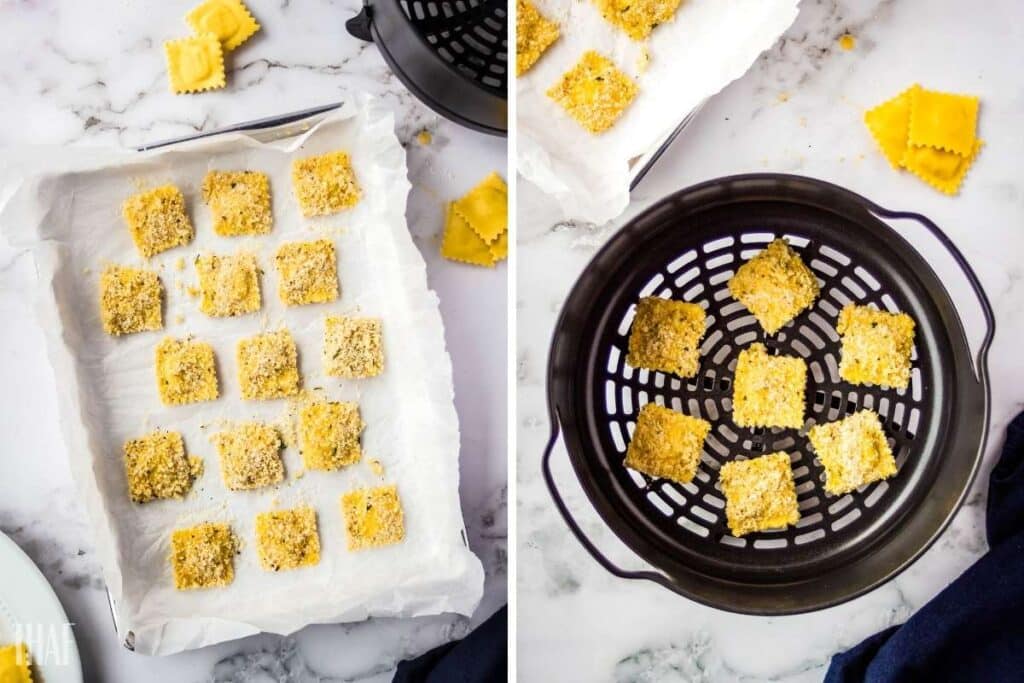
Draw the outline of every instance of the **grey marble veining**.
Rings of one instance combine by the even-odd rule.
[[[0,243],[0,315],[6,323],[0,331],[0,429],[6,438],[0,465],[0,528],[29,553],[54,587],[75,627],[88,681],[206,681],[387,681],[397,661],[464,634],[504,603],[507,574],[505,381],[503,364],[480,365],[477,345],[505,348],[505,315],[501,306],[471,306],[472,300],[505,301],[504,266],[495,272],[472,269],[439,259],[438,249],[444,201],[460,195],[488,172],[506,170],[504,140],[479,135],[444,121],[422,105],[390,73],[375,47],[348,36],[343,24],[360,6],[359,0],[282,2],[247,0],[263,30],[227,58],[228,86],[224,90],[181,97],[168,92],[162,42],[189,34],[183,15],[195,2],[144,2],[140,0],[0,0],[0,148],[14,144],[113,145],[125,148],[333,102],[363,91],[380,97],[395,111],[397,134],[407,149],[412,192],[407,211],[410,229],[427,262],[430,286],[439,292],[455,374],[456,401],[463,435],[461,491],[467,534],[486,571],[485,598],[472,619],[446,615],[405,620],[383,619],[353,624],[313,626],[289,637],[262,635],[165,658],[148,658],[127,653],[115,639],[100,570],[93,555],[89,526],[65,465],[64,446],[56,428],[55,383],[31,309],[35,280],[30,256]],[[430,131],[433,140],[425,146],[415,139],[420,130]]]

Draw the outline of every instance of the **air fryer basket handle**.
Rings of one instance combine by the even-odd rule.
[[[986,325],[986,332],[975,358],[975,377],[985,387],[989,385],[988,362],[988,355],[994,335],[996,323],[994,313],[989,300],[980,281],[962,253],[947,235],[933,222],[923,215],[911,212],[892,211],[881,207],[864,199],[866,210],[880,218],[913,220],[922,225],[936,238],[955,260],[971,286],[980,304]]]
[[[662,573],[653,571],[638,571],[624,570],[615,564],[597,548],[584,532],[570,512],[556,486],[550,467],[550,460],[553,449],[560,436],[560,419],[556,407],[550,416],[551,426],[551,435],[542,455],[542,471],[548,488],[558,510],[572,532],[592,557],[610,573],[620,578],[627,579],[636,579],[652,581],[673,591],[671,580]]]

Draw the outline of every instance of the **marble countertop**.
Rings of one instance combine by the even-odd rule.
[[[1000,0],[974,6],[953,0],[803,1],[797,23],[742,77],[709,102],[636,190],[627,214],[607,226],[554,222],[551,205],[519,185],[518,370],[517,616],[518,674],[523,681],[820,681],[832,654],[891,624],[902,622],[986,551],[983,518],[987,479],[1009,418],[1024,407],[1024,368],[1016,346],[1024,333],[1024,183],[1017,168],[1024,149],[1020,126],[1024,103],[1016,55],[1024,35],[1019,2]],[[549,432],[544,381],[550,333],[563,300],[590,257],[626,220],[670,192],[718,176],[762,170],[815,176],[847,187],[888,208],[918,211],[930,217],[953,239],[977,271],[994,305],[999,325],[991,355],[993,413],[986,461],[964,506],[936,544],[899,578],[850,603],[812,614],[778,618],[740,616],[707,608],[647,583],[622,581],[606,573],[583,549],[558,516],[540,476],[539,459]],[[981,96],[980,135],[988,142],[957,198],[944,197],[908,174],[894,172],[877,152],[861,121],[862,111],[916,82],[936,89],[972,93]],[[602,524],[573,475],[562,445],[554,453],[555,475],[573,512],[599,548],[628,569],[644,565]],[[963,279],[936,256],[933,263],[951,291],[976,343],[979,337],[977,306],[958,284]],[[923,235],[911,234],[911,242],[929,256],[936,253]],[[841,50],[836,39],[847,31],[857,39],[854,50]]]
[[[290,637],[263,635],[159,659],[124,651],[114,633],[100,571],[92,554],[89,528],[66,465],[65,447],[58,435],[54,380],[29,303],[36,280],[30,256],[0,243],[0,314],[5,322],[0,333],[0,433],[5,434],[5,457],[0,458],[0,528],[24,548],[52,583],[75,628],[87,681],[388,681],[396,662],[465,633],[506,601],[506,364],[501,361],[506,344],[506,269],[477,269],[440,260],[438,249],[444,201],[460,195],[491,170],[506,171],[505,141],[471,132],[444,121],[422,105],[391,75],[375,47],[348,36],[343,23],[359,9],[359,1],[289,3],[246,0],[264,29],[228,59],[228,88],[195,96],[171,96],[165,75],[162,42],[189,34],[183,15],[196,1],[150,3],[137,0],[0,0],[0,147],[19,144],[114,145],[126,148],[337,101],[349,94],[370,91],[396,111],[398,134],[407,148],[412,191],[408,207],[409,226],[427,262],[429,285],[438,292],[454,367],[456,401],[462,429],[462,505],[471,545],[486,567],[485,597],[472,620],[449,615],[310,627]],[[430,131],[433,140],[424,146],[415,139],[420,130]]]

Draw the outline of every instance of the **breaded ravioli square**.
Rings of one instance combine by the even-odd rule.
[[[396,485],[371,488],[357,489],[344,494],[341,499],[342,512],[345,522],[348,541],[347,546],[349,550],[360,550],[370,548],[381,547],[398,543],[404,539],[405,535],[403,512]]]
[[[185,209],[184,196],[178,188],[172,185],[167,185],[132,195],[123,204],[122,213],[133,240],[139,252],[145,259],[172,248],[190,243],[194,236],[194,229]]]
[[[806,361],[798,357],[769,355],[765,346],[760,343],[755,343],[740,352],[736,366],[732,407],[734,422],[741,427],[769,427],[800,428],[804,422],[807,369]]]
[[[516,75],[520,76],[525,73],[538,61],[541,56],[559,37],[559,28],[557,24],[544,17],[529,0],[517,0],[516,25],[517,34],[516,41]]]
[[[293,189],[302,213],[306,217],[330,215],[355,206],[360,200],[362,192],[348,154],[340,150],[330,153],[294,160],[292,168]]]
[[[115,265],[105,267],[100,280],[100,300],[101,318],[104,329],[110,335],[121,335],[163,329],[162,313],[163,289],[160,279],[155,272]]]
[[[782,451],[747,460],[726,462],[720,469],[719,483],[726,500],[726,515],[728,525],[733,535],[738,537],[753,532],[782,528],[797,523],[800,517],[794,479],[789,455]]]
[[[609,129],[619,119],[638,93],[638,86],[608,58],[594,51],[587,51],[575,66],[563,75],[559,82],[547,91],[547,95],[558,104],[587,131],[596,134]]]
[[[634,368],[643,368],[676,374],[682,377],[694,377],[699,368],[700,345],[705,333],[706,315],[702,307],[696,304],[654,297],[645,297],[638,302],[629,337],[627,363]]]
[[[171,539],[171,560],[175,587],[179,590],[185,590],[226,586],[232,583],[234,576],[234,557],[239,551],[238,541],[228,524],[222,523],[204,523],[196,526],[174,530]]]
[[[320,558],[320,545],[316,511],[311,507],[301,507],[292,509],[271,511],[258,514],[255,523],[255,530],[257,551],[262,568],[268,571],[286,570],[319,564]]]
[[[279,483],[285,479],[284,466],[280,454],[282,443],[278,431],[269,425],[253,422],[239,423],[227,430],[213,435],[212,440],[218,451],[223,483],[229,489],[235,491],[257,489]]]
[[[878,385],[902,389],[907,387],[910,381],[915,328],[915,321],[907,314],[882,311],[866,306],[847,304],[840,312],[836,328],[841,337],[841,354],[839,373],[841,378],[854,384]]]
[[[749,310],[768,334],[773,334],[814,303],[819,293],[819,285],[813,273],[784,239],[775,239],[762,251],[741,266],[728,282],[728,288],[731,294]]]
[[[325,371],[327,375],[351,379],[375,377],[383,372],[384,362],[381,320],[376,318],[362,318],[343,316],[330,316],[325,319],[325,330],[323,358]]]
[[[825,469],[826,478],[825,489],[830,494],[838,495],[847,493],[867,484],[893,476],[897,470],[897,466],[877,413],[871,410],[861,410],[839,421],[812,427],[807,434],[815,452]]]
[[[299,416],[299,428],[300,450],[304,466],[313,470],[335,470],[358,462],[361,457],[360,436],[365,426],[360,415],[358,403],[353,402],[314,402],[303,406]]]
[[[243,400],[265,400],[290,397],[298,394],[300,383],[297,355],[297,348],[291,335],[286,329],[262,334],[238,342],[237,355],[238,372]]]
[[[272,225],[272,216],[269,177],[264,173],[249,171],[224,171],[210,170],[204,178],[202,185],[202,195],[212,214],[214,231],[221,236],[260,235],[270,232]]]
[[[698,468],[704,443],[712,425],[703,419],[692,417],[653,403],[648,403],[641,408],[634,433],[626,451],[625,466],[653,477],[669,479],[684,484],[691,482]]]
[[[214,351],[210,344],[186,339],[176,339],[166,336],[156,347],[155,364],[159,394],[164,405],[177,405],[214,400],[219,397],[219,386]]]
[[[329,240],[316,240],[307,242],[295,242],[282,244],[277,251],[275,258],[279,279],[279,295],[283,303],[290,306],[329,302],[338,299],[339,293],[336,254],[333,242]]]
[[[207,315],[214,317],[238,316],[258,311],[261,306],[261,295],[259,281],[260,272],[255,255],[243,252],[235,255],[219,255],[208,253],[199,255],[195,261],[201,297],[200,310]]]
[[[143,503],[159,499],[181,498],[189,492],[195,478],[202,474],[202,459],[186,456],[183,440],[179,432],[157,430],[144,436],[127,441],[124,445],[125,465],[130,497],[133,502]]]
[[[648,37],[654,28],[673,19],[680,4],[681,0],[595,0],[596,5],[606,21],[619,28],[635,41],[643,41]]]

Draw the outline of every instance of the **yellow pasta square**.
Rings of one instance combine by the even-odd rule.
[[[769,427],[800,428],[804,421],[807,366],[803,359],[796,357],[769,355],[765,346],[760,343],[755,343],[740,352],[736,366],[732,409],[734,422],[741,427]]]
[[[356,205],[361,197],[362,191],[359,185],[348,154],[338,151],[321,155],[294,160],[292,170],[293,189],[303,215],[309,217],[333,214]]]
[[[711,424],[703,419],[692,417],[649,402],[641,408],[633,436],[628,446],[625,461],[625,466],[653,477],[669,479],[684,484],[691,482],[698,468],[705,440],[711,428]]]
[[[507,258],[508,252],[508,233],[506,232],[500,235],[495,241],[488,245],[488,247],[493,259],[497,262]]]
[[[507,187],[503,179],[496,173],[492,173],[453,204],[455,210],[468,222],[470,227],[489,245],[507,231]]]
[[[352,379],[374,377],[382,373],[384,362],[382,338],[382,325],[380,319],[331,316],[325,319],[324,366],[327,375]]]
[[[728,282],[729,292],[752,313],[766,332],[772,334],[791,321],[800,313],[811,306],[819,294],[819,285],[813,273],[784,239],[775,239],[763,250],[741,266]]]
[[[100,278],[100,300],[101,318],[104,330],[111,335],[121,335],[163,329],[162,312],[163,287],[156,273],[140,269],[112,265],[105,268]]]
[[[921,87],[915,85],[889,100],[865,112],[864,119],[866,125],[884,155],[892,167],[898,169],[902,164],[903,156],[908,144],[911,98],[911,92]]]
[[[230,491],[252,490],[280,483],[285,475],[283,462],[280,455],[282,444],[278,431],[273,427],[255,422],[244,422],[236,425],[230,429],[213,435],[212,440],[218,451],[223,483]]]
[[[157,345],[155,365],[159,392],[162,402],[166,405],[176,405],[213,400],[219,397],[219,388],[214,351],[210,344],[188,340],[182,340],[166,337]]]
[[[264,400],[282,398],[296,395],[299,390],[300,379],[297,360],[297,348],[291,335],[286,329],[262,334],[240,341],[237,348],[237,360],[240,384],[243,398],[247,400]]]
[[[175,587],[179,590],[185,590],[226,586],[232,583],[234,578],[234,557],[239,551],[238,540],[227,523],[204,523],[196,526],[174,530],[171,539],[171,560]]]
[[[739,537],[752,532],[783,528],[796,523],[800,517],[794,479],[789,456],[782,451],[747,460],[727,462],[721,467],[719,481],[726,500],[726,515],[728,525],[733,535]]]
[[[309,469],[331,471],[357,463],[361,458],[360,436],[364,427],[360,414],[358,404],[354,402],[316,402],[304,406],[300,412],[299,428],[300,450],[304,466]]]
[[[202,459],[186,456],[182,436],[176,432],[158,430],[139,438],[127,441],[124,445],[125,465],[130,497],[133,502],[143,503],[158,499],[181,498],[189,492],[195,479],[202,474]]]
[[[525,73],[538,61],[541,56],[559,37],[559,28],[557,24],[544,17],[529,0],[517,0],[516,28],[517,32],[516,43],[516,75],[520,76]]]
[[[905,168],[939,191],[949,195],[956,195],[965,176],[975,160],[984,142],[977,140],[972,154],[966,157],[946,150],[911,145],[904,152],[902,163]]]
[[[868,384],[899,388],[905,388],[909,385],[915,329],[915,322],[909,315],[876,310],[870,307],[847,304],[840,312],[836,328],[841,337],[841,356],[839,372],[841,378],[854,384]]]
[[[255,255],[243,252],[232,256],[222,256],[214,254],[203,254],[197,257],[195,262],[201,295],[200,310],[207,315],[215,317],[236,316],[258,311],[261,306],[261,296],[259,282],[259,270]]]
[[[341,499],[342,512],[345,522],[348,541],[347,546],[349,550],[359,550],[396,544],[403,540],[405,536],[403,513],[396,486],[391,485],[375,488],[357,489],[344,494]]]
[[[230,51],[236,49],[258,31],[260,27],[244,4],[239,0],[206,0],[186,14],[186,21],[196,34],[213,33],[222,44],[224,51]]]
[[[681,0],[594,0],[605,20],[621,29],[632,39],[638,41],[646,40],[654,28],[673,19]]]
[[[976,131],[979,102],[978,97],[945,93],[914,87],[911,91],[911,101],[908,140],[910,145],[926,146],[949,151],[968,158],[974,152],[976,140]]]
[[[294,509],[270,511],[258,514],[255,523],[256,544],[261,566],[268,571],[286,570],[319,564],[320,558],[320,545],[316,511],[311,507],[300,507]]]
[[[591,133],[600,133],[611,127],[619,118],[637,95],[638,86],[608,58],[594,51],[587,51],[572,69],[564,74],[558,83],[547,91],[548,96],[564,108],[570,116]]]
[[[180,190],[171,184],[130,196],[122,205],[122,213],[136,247],[143,257],[148,258],[172,248],[190,243],[194,236],[194,229],[186,212],[184,198]]]
[[[705,333],[706,315],[702,307],[696,304],[653,297],[645,297],[638,302],[629,337],[626,362],[634,368],[643,368],[676,374],[682,377],[692,377],[696,375],[699,367],[700,344]]]
[[[867,484],[893,476],[898,469],[877,413],[870,410],[862,410],[839,421],[812,427],[807,434],[815,452],[825,469],[826,478],[825,489],[830,494],[839,495],[847,493]]]
[[[472,265],[488,267],[494,267],[496,260],[487,242],[474,231],[467,220],[455,209],[454,203],[450,203],[447,208],[447,214],[440,252],[444,258]]]
[[[186,38],[165,42],[164,46],[171,91],[176,94],[194,93],[225,87],[226,81],[222,45],[214,33],[203,33]]]
[[[315,240],[317,241],[285,243],[279,247],[275,259],[279,277],[279,296],[286,305],[301,305],[334,301],[339,297],[339,291],[335,247],[331,240]]]
[[[33,683],[31,657],[27,647],[24,642],[0,647],[0,683]]]
[[[272,214],[269,178],[266,174],[252,171],[209,171],[204,178],[202,185],[202,194],[204,201],[210,208],[212,214],[214,231],[221,236],[257,235],[269,233],[272,226]]]

